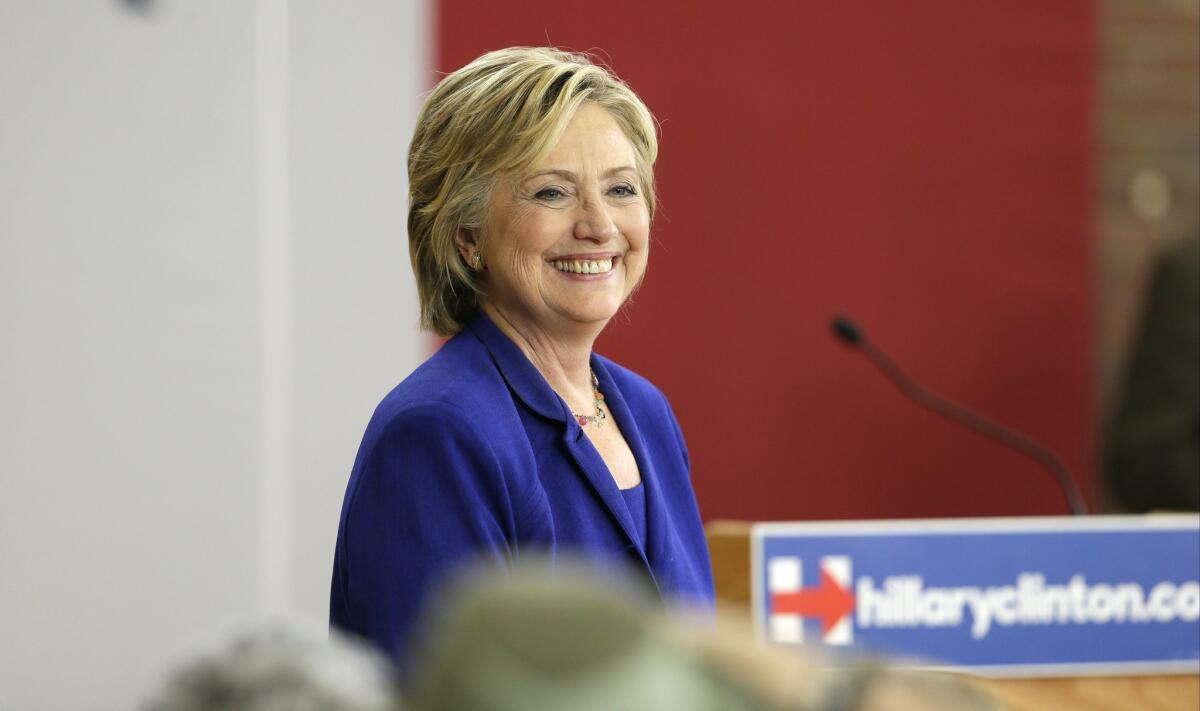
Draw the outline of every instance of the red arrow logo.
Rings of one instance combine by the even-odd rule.
[[[776,593],[771,596],[772,612],[776,614],[796,614],[806,617],[819,617],[822,621],[822,634],[826,634],[846,615],[853,611],[856,603],[855,596],[840,585],[822,567],[820,587],[805,588],[793,593]]]

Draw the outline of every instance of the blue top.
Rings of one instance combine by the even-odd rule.
[[[688,453],[680,430],[665,396],[648,381],[596,354],[590,359],[612,415],[620,427],[639,466],[645,492],[646,530],[642,536],[609,470],[567,407],[516,345],[480,312],[470,324],[384,398],[370,421],[354,463],[341,512],[333,569],[330,617],[333,626],[371,640],[403,666],[409,638],[428,591],[461,563],[480,560],[507,565],[529,551],[568,555],[605,567],[617,561],[644,572],[667,604],[711,608],[714,596],[708,549],[690,481]]]
[[[636,486],[626,489],[620,489],[634,524],[636,531],[636,541],[644,545],[646,529],[645,487],[640,483]]]

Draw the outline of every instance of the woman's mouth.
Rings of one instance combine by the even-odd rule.
[[[550,263],[558,270],[564,272],[578,274],[604,274],[610,272],[613,267],[614,258],[590,259],[566,259],[554,260]]]

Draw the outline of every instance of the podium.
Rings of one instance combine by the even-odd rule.
[[[1200,710],[1200,676],[1192,674],[1133,676],[1089,676],[1042,678],[992,678],[963,673],[964,677],[987,690],[1007,707],[1016,711],[1102,711],[1106,710],[1171,711]],[[752,523],[736,521],[712,521],[706,527],[718,602],[728,609],[744,609],[747,619],[751,616],[752,588]]]

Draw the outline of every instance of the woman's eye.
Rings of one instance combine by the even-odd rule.
[[[535,193],[535,198],[542,200],[550,200],[550,201],[559,199],[565,196],[565,194],[560,188],[548,187],[550,188],[545,188]]]
[[[626,184],[619,184],[612,187],[609,192],[618,197],[629,197],[636,196],[637,193],[633,186]]]

